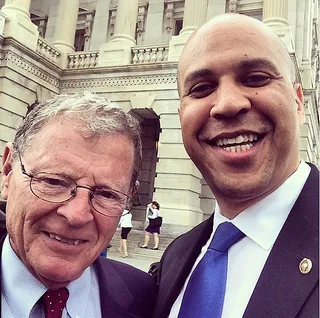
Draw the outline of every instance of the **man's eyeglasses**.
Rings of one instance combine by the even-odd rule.
[[[119,191],[106,187],[90,187],[78,185],[72,178],[62,175],[43,172],[32,174],[27,173],[23,164],[22,163],[20,153],[19,157],[22,173],[30,178],[30,189],[33,194],[40,199],[52,203],[61,203],[66,202],[75,197],[79,188],[87,189],[90,193],[89,200],[93,209],[104,216],[117,217],[121,216],[124,208],[131,207],[133,201],[131,197]]]

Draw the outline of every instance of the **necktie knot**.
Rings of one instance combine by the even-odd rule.
[[[49,290],[42,296],[42,300],[44,305],[46,316],[46,318],[61,318],[62,314],[62,312],[65,306],[69,296],[69,292],[67,288],[61,288],[57,290]]]
[[[209,246],[209,249],[215,250],[217,251],[224,252],[228,250],[228,249],[242,238],[244,237],[244,233],[240,231],[237,227],[230,222],[225,222],[220,224],[217,228],[212,240]]]

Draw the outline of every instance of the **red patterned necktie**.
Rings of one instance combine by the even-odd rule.
[[[67,288],[61,288],[57,290],[49,290],[42,296],[42,300],[44,305],[45,313],[45,317],[48,318],[61,318],[63,310],[66,304],[67,300],[69,296],[69,292]]]

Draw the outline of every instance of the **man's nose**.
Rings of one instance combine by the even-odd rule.
[[[251,102],[244,89],[238,84],[234,82],[229,81],[225,83],[221,83],[216,92],[215,99],[213,103],[212,107],[210,111],[210,116],[217,119],[230,118],[249,111],[251,107]]]
[[[75,196],[66,202],[61,204],[57,210],[57,214],[63,216],[68,220],[69,224],[75,227],[81,227],[93,220],[92,208],[90,202],[90,192],[86,189],[80,189],[78,188]]]

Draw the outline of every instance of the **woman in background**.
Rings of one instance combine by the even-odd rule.
[[[119,225],[121,228],[121,233],[120,246],[118,250],[118,252],[122,253],[122,249],[124,253],[122,256],[124,258],[128,257],[127,242],[127,237],[132,228],[132,215],[130,211],[131,210],[125,209],[122,214],[121,218],[120,219]]]
[[[158,202],[154,201],[151,202],[151,203],[147,205],[147,217],[149,221],[149,225],[148,226],[145,230],[145,235],[144,244],[139,247],[144,248],[148,248],[148,244],[150,239],[150,234],[153,234],[154,240],[154,245],[153,250],[158,250],[159,244],[159,240],[160,228],[162,224],[162,218],[160,215],[160,206]]]

